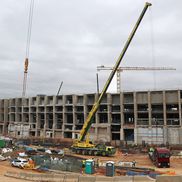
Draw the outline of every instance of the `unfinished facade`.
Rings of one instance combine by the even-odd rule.
[[[162,90],[160,91],[125,92],[118,94],[113,94],[107,93],[102,101],[98,110],[95,116],[94,121],[90,130],[90,138],[96,141],[117,142],[124,141],[130,143],[140,144],[145,141],[147,143],[152,144],[182,144],[182,108],[182,90]],[[98,97],[98,94],[86,94],[82,95],[71,95],[49,96],[39,95],[35,97],[25,98],[0,99],[0,134],[15,137],[42,137],[65,138],[77,138],[85,120],[95,101]]]

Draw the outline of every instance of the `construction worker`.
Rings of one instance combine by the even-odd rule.
[[[82,160],[82,168],[85,168],[85,164],[86,160]]]
[[[28,160],[29,164],[29,167],[33,169],[35,166],[35,165],[34,161],[30,158]]]
[[[150,147],[149,150],[149,152],[154,152],[154,148],[152,147]]]
[[[135,159],[133,162],[132,160],[132,167],[135,167],[136,163]]]
[[[82,160],[82,161],[81,174],[83,174],[84,173],[85,165],[86,160]]]

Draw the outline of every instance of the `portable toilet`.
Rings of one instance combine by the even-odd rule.
[[[5,140],[1,139],[0,140],[0,148],[4,148],[6,145],[6,144]]]
[[[93,174],[95,172],[94,167],[95,169],[94,161],[90,159],[88,160],[86,160],[85,163],[85,173],[88,174]]]
[[[109,161],[107,162],[106,163],[106,176],[114,176],[115,171],[114,162],[113,161]]]

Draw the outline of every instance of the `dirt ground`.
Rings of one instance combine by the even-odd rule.
[[[141,167],[154,168],[155,170],[164,172],[171,171],[178,175],[179,173],[181,176],[182,172],[182,158],[171,157],[171,167],[169,168],[156,168],[152,163],[149,158],[147,154],[127,154],[127,155],[117,152],[115,156],[111,157],[101,157],[89,156],[85,156],[85,158],[94,158],[94,157],[99,159],[99,162],[103,163],[109,161],[113,161],[116,163],[120,161],[136,161],[136,167]],[[11,181],[12,182],[23,182],[26,180],[22,180],[13,178],[5,177],[4,175],[7,171],[16,172],[36,172],[32,170],[27,170],[19,169],[15,167],[12,167],[8,161],[1,161],[0,164],[0,181],[7,182]]]

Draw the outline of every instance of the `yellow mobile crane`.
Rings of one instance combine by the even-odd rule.
[[[86,119],[82,128],[80,132],[79,138],[76,140],[74,142],[71,148],[72,148],[72,151],[78,153],[85,155],[85,154],[94,155],[103,155],[101,156],[109,155],[107,156],[115,154],[115,148],[111,146],[107,146],[102,144],[95,145],[89,140],[88,133],[89,130],[93,121],[94,116],[98,109],[102,99],[108,88],[120,64],[120,63],[124,56],[131,41],[134,36],[137,29],[145,14],[148,7],[152,5],[151,3],[146,2],[144,7],[132,31],[129,36],[128,40],[127,40],[123,49],[113,68],[107,81],[106,82],[104,87],[98,99],[94,104]],[[86,137],[86,140],[84,140],[85,138]]]

